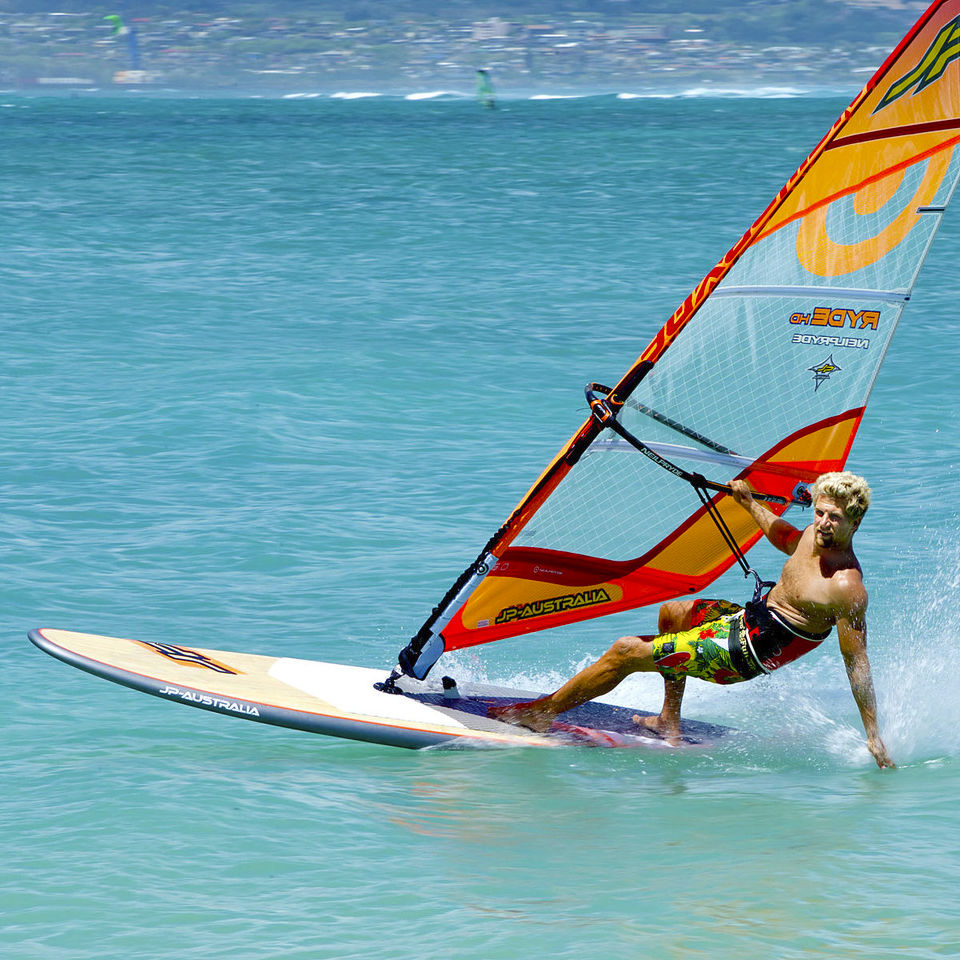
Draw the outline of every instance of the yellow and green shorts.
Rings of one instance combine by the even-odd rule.
[[[677,678],[688,676],[719,684],[732,684],[751,679],[755,674],[741,669],[742,660],[737,657],[738,637],[743,630],[743,608],[739,605],[725,600],[699,599],[694,602],[692,626],[689,630],[657,636],[653,641],[653,654],[657,669],[664,677]],[[732,656],[727,644],[735,648]]]

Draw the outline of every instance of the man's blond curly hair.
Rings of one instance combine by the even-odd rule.
[[[843,508],[845,514],[850,520],[859,521],[868,510],[871,499],[871,491],[865,479],[849,471],[825,473],[816,479],[811,490],[811,494],[814,501],[821,495],[830,498]]]

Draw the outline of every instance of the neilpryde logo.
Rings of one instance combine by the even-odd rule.
[[[873,112],[877,112],[902,97],[915,86],[914,95],[919,93],[942,76],[949,64],[960,57],[960,15],[940,30],[933,42],[916,66],[889,87]]]

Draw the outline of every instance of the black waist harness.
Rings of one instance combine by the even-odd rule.
[[[811,634],[794,627],[790,627],[778,616],[768,608],[764,597],[745,604],[743,618],[733,621],[728,643],[732,663],[744,679],[752,679],[798,657],[829,636],[831,630],[818,634]]]

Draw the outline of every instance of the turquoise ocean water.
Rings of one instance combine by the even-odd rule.
[[[948,213],[878,383],[849,465],[871,479],[876,501],[857,539],[871,594],[870,647],[886,742],[900,769],[880,773],[868,755],[835,642],[778,675],[737,689],[692,684],[686,713],[742,731],[710,751],[395,750],[264,727],[166,704],[65,667],[27,644],[26,630],[38,625],[390,668],[400,647],[585,415],[582,384],[617,379],[680,300],[752,221],[845,105],[845,98],[516,101],[488,113],[465,101],[1,98],[2,322],[2,742],[0,954],[13,960],[487,958],[942,958],[960,955],[958,815],[960,784],[957,370],[960,207]],[[624,633],[653,629],[654,610],[461,653],[450,659],[459,677],[550,688]],[[655,708],[658,680],[632,677],[609,699]],[[739,599],[749,585],[730,574],[716,591]],[[775,575],[777,555],[759,549],[755,561]]]

